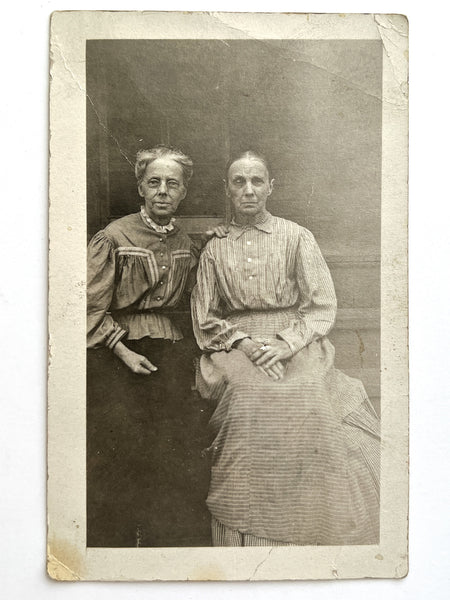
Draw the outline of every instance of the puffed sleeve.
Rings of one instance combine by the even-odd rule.
[[[113,319],[109,312],[114,290],[116,266],[115,251],[114,246],[104,232],[100,230],[92,239],[88,247],[87,282],[87,348],[106,346],[111,349],[127,334]]]
[[[217,284],[214,258],[207,247],[201,255],[197,272],[197,283],[192,292],[191,301],[193,328],[198,345],[202,350],[211,352],[224,350],[229,352],[235,342],[250,335],[240,330],[222,317],[221,302]]]
[[[328,334],[335,322],[337,308],[337,304],[334,286],[328,267],[312,234],[307,229],[302,229],[299,235],[296,256],[295,272],[299,291],[299,301],[297,311],[298,318],[291,323],[289,327],[278,333],[278,337],[286,341],[294,354],[316,339]]]

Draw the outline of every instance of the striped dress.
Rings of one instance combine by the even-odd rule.
[[[197,375],[197,386],[202,396],[214,402],[216,407],[210,423],[215,438],[211,446],[212,468],[210,488],[207,503],[212,516],[213,544],[218,545],[317,545],[376,544],[379,536],[379,420],[360,381],[350,378],[334,367],[334,349],[326,336],[334,324],[337,300],[329,271],[311,232],[294,223],[265,213],[260,223],[250,226],[232,224],[227,238],[211,240],[202,254],[192,299],[193,326],[197,341],[203,352]],[[287,341],[293,353],[282,381],[273,381],[259,371],[243,353],[232,346],[245,336],[263,342],[275,337]]]

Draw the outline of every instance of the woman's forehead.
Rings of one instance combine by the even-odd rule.
[[[178,177],[182,178],[183,173],[181,165],[173,159],[166,157],[168,158],[158,158],[148,164],[145,172],[147,176],[151,174],[154,175],[159,174],[170,175],[174,177]]]
[[[268,172],[266,167],[264,163],[260,160],[256,158],[242,158],[232,163],[229,169],[228,174],[229,178],[233,178],[237,176],[242,175],[248,177],[258,176],[264,178],[268,177]]]

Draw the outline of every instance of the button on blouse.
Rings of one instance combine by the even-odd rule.
[[[186,290],[192,285],[192,270],[197,261],[199,251],[188,236],[176,225],[163,237],[152,229],[139,212],[113,222],[103,230],[94,235],[88,247],[87,305],[88,347],[107,346],[111,348],[126,334],[130,340],[148,336],[169,339],[179,339],[183,336],[161,309],[175,308]],[[161,242],[164,242],[165,252],[160,252]]]
[[[294,309],[294,317],[288,327],[278,332],[278,336],[286,341],[293,352],[298,351],[316,338],[327,334],[334,323],[336,312],[336,298],[333,283],[327,266],[313,235],[306,229],[292,222],[267,214],[267,220],[252,227],[241,227],[231,223],[229,235],[224,238],[212,238],[201,255],[196,283],[191,300],[194,330],[199,345],[203,350],[216,351],[224,348],[229,351],[234,343],[248,335],[229,321],[228,316],[243,311],[277,311],[281,309]],[[248,256],[248,248],[251,244],[256,260]]]

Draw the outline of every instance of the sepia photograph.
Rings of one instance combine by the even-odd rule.
[[[109,13],[78,11],[52,15],[52,49],[50,215],[50,344],[53,357],[49,375],[49,574],[56,579],[312,579],[405,576],[407,572],[408,448],[406,216],[407,188],[407,58],[408,23],[402,15],[257,15],[229,13]],[[171,24],[160,37],[160,22]],[[77,366],[67,374],[65,361]],[[72,418],[61,418],[70,405]]]
[[[87,99],[87,199],[89,244],[87,294],[87,450],[88,546],[131,546],[378,543],[379,530],[379,411],[379,357],[382,41],[214,40],[88,40],[86,47]],[[211,227],[213,234],[208,242],[201,238]]]

